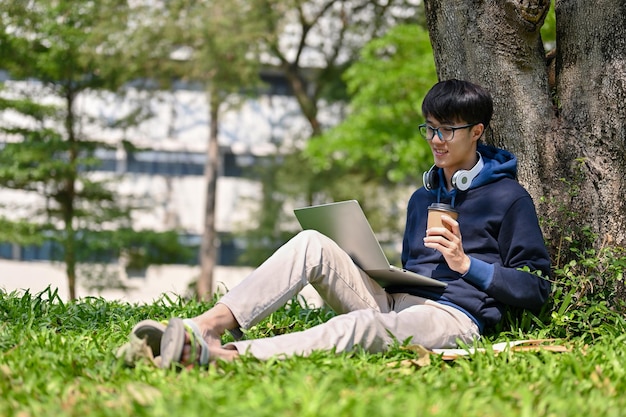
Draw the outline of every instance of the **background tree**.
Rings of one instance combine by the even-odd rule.
[[[212,297],[213,273],[217,258],[217,246],[218,241],[215,225],[217,179],[219,171],[219,160],[218,125],[220,111],[227,98],[228,92],[242,92],[242,86],[250,87],[257,83],[258,71],[256,61],[250,60],[249,54],[257,33],[254,28],[254,22],[246,20],[242,12],[246,9],[245,2],[237,1],[224,2],[216,1],[209,8],[203,0],[197,3],[203,11],[195,16],[196,27],[205,29],[201,37],[196,39],[192,45],[197,54],[194,58],[195,68],[189,75],[195,79],[202,79],[206,82],[210,113],[209,117],[210,125],[205,172],[206,188],[205,218],[201,251],[201,273],[198,279],[197,292],[200,297]]]
[[[345,72],[344,77],[351,96],[348,115],[342,122],[307,144],[306,153],[311,159],[314,170],[325,170],[333,166],[340,166],[353,175],[359,174],[363,182],[375,184],[379,191],[361,199],[375,230],[387,232],[389,241],[398,241],[405,224],[405,210],[409,195],[421,184],[421,174],[432,165],[432,156],[427,142],[420,137],[416,126],[422,122],[421,105],[424,95],[437,80],[428,33],[420,24],[406,24],[394,27],[382,37],[371,41],[361,51],[360,58]],[[389,251],[388,257],[398,256],[399,252],[396,247]],[[345,198],[354,198],[355,192],[353,188]],[[380,198],[382,188],[390,195]]]
[[[307,143],[306,153],[316,171],[339,165],[353,171],[357,171],[398,184],[406,183],[413,184],[432,163],[432,156],[428,145],[416,132],[416,126],[423,121],[421,106],[424,94],[438,81],[428,32],[425,23],[400,25],[393,28],[383,37],[371,41],[362,49],[359,59],[344,74],[343,78],[347,85],[350,98],[348,115],[337,125],[324,132],[320,137]],[[543,41],[547,48],[554,48],[556,36],[554,11],[550,10],[541,29]]]
[[[417,132],[417,125],[423,122],[421,106],[424,95],[437,80],[433,57],[427,30],[418,24],[395,26],[382,37],[371,41],[362,50],[359,59],[344,74],[350,96],[349,114],[341,123],[328,130],[319,138],[307,144],[307,154],[312,158],[315,169],[324,170],[337,163],[352,171],[358,170],[371,177],[399,184],[408,182],[413,184],[432,163],[430,148]]]
[[[340,199],[355,198],[370,204],[365,208],[374,223],[386,217],[377,211],[393,212],[393,207],[384,206],[383,201],[394,202],[394,198],[381,198],[381,193],[396,193],[388,182],[382,189],[379,179],[367,172],[340,164],[325,164],[316,168],[310,165],[309,157],[300,152],[306,142],[315,142],[324,131],[341,120],[348,97],[342,75],[358,58],[360,49],[368,42],[383,35],[391,28],[403,22],[414,22],[420,19],[419,2],[410,0],[381,1],[377,0],[253,0],[251,4],[265,30],[261,41],[262,59],[269,65],[275,66],[287,81],[310,128],[302,132],[295,145],[276,142],[278,164],[267,164],[261,168],[265,171],[255,175],[265,178],[262,209],[256,216],[260,219],[260,227],[245,234],[250,243],[245,260],[254,264],[263,260],[293,232],[293,228],[286,230],[285,225],[293,224],[293,217],[290,211],[285,212],[281,209],[287,202],[301,205]]]
[[[202,242],[200,250],[201,271],[196,284],[197,295],[202,298],[212,296],[213,273],[217,260],[217,248],[219,244],[215,223],[216,215],[217,181],[220,170],[221,155],[218,141],[220,114],[226,109],[237,105],[246,92],[258,84],[258,64],[255,46],[260,36],[257,19],[247,1],[241,0],[221,1],[173,0],[160,3],[148,3],[134,11],[141,20],[141,28],[133,41],[137,48],[145,52],[144,62],[145,74],[152,80],[159,80],[158,87],[163,88],[175,81],[198,83],[205,89],[209,110],[209,135],[207,139],[205,170],[205,204]],[[151,46],[148,50],[141,46],[142,42]]]
[[[319,135],[324,130],[324,125],[319,119],[320,104],[329,98],[345,98],[341,84],[341,74],[357,57],[360,49],[369,41],[384,34],[392,25],[416,19],[418,2],[409,0],[360,0],[354,1],[340,0],[252,0],[253,8],[266,27],[262,45],[270,64],[277,65],[287,80],[311,129],[311,136]]]
[[[541,215],[552,222],[544,225],[556,259],[568,255],[563,249],[559,231],[570,229],[578,242],[590,241],[581,225],[602,238],[595,245],[612,242],[622,246],[626,243],[626,208],[623,197],[626,186],[626,124],[626,35],[623,23],[626,19],[626,9],[622,0],[605,0],[598,2],[571,0],[557,1],[555,5],[556,25],[556,49],[547,55],[539,32],[550,5],[549,0],[488,2],[465,0],[425,0],[425,8],[439,79],[464,78],[486,86],[494,95],[495,115],[487,139],[489,143],[507,148],[517,154],[520,162],[519,177],[539,205]]]
[[[0,16],[0,54],[3,58],[2,65],[14,78],[23,82],[4,89],[0,103],[0,110],[5,110],[1,128],[5,139],[0,157],[0,186],[22,191],[25,196],[34,195],[42,197],[35,205],[29,200],[17,210],[17,205],[4,212],[20,216],[3,216],[1,222],[9,233],[2,233],[2,237],[18,243],[28,242],[25,232],[39,233],[61,244],[60,257],[65,262],[70,299],[76,298],[77,265],[82,261],[100,262],[100,256],[114,257],[122,248],[137,247],[137,236],[130,221],[130,206],[111,190],[106,179],[96,176],[92,171],[100,162],[95,156],[97,149],[105,149],[112,146],[90,136],[85,132],[97,122],[97,117],[82,110],[78,103],[85,94],[94,94],[103,89],[115,91],[134,76],[123,40],[128,30],[129,9],[125,1],[104,0],[97,2],[69,1],[5,1]],[[130,251],[141,256],[141,261],[135,257],[133,261],[145,262],[150,258],[148,249],[160,249],[166,242],[176,246],[178,242],[169,235],[152,236],[143,241],[143,251]],[[105,240],[93,236],[102,232],[110,237]]]

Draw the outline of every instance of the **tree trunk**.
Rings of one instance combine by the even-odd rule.
[[[626,73],[624,24],[626,8],[622,0],[603,0],[599,2],[557,0],[556,8],[558,48],[552,74],[547,70],[546,57],[539,31],[549,7],[549,0],[487,2],[476,0],[426,0],[425,8],[439,79],[460,78],[475,82],[488,88],[494,97],[494,116],[486,142],[508,149],[517,155],[519,162],[519,179],[532,195],[544,222],[544,232],[554,249],[558,244],[560,234],[570,232],[581,238],[581,225],[587,225],[600,236],[610,236],[618,244],[626,244],[626,234],[621,226],[626,219],[625,207],[621,197],[625,182],[625,111]]]
[[[217,91],[210,86],[209,94],[210,112],[210,131],[206,157],[205,173],[206,197],[203,235],[200,254],[201,272],[197,284],[197,295],[199,299],[210,299],[212,295],[213,283],[213,273],[217,259],[217,239],[215,222],[216,212],[216,202],[217,180],[220,167],[220,161],[218,137],[218,123],[219,109],[221,102]]]
[[[64,248],[64,259],[68,284],[69,300],[76,300],[77,296],[76,289],[77,285],[76,268],[77,259],[76,256],[76,232],[74,228],[75,209],[76,199],[76,183],[78,175],[76,170],[78,157],[77,142],[77,138],[75,133],[74,104],[75,93],[69,90],[65,98],[66,105],[65,126],[69,144],[68,163],[70,165],[72,174],[66,178],[62,192],[58,196],[58,201],[63,218],[65,231],[63,244]]]
[[[626,3],[622,0],[603,0],[595,2],[575,1],[557,1],[556,15],[558,51],[555,68],[556,92],[559,108],[559,117],[554,121],[555,133],[546,144],[550,155],[548,170],[557,173],[558,177],[566,179],[564,194],[572,197],[568,207],[571,212],[576,213],[576,221],[589,226],[606,243],[613,242],[621,246],[626,245],[626,207],[623,196],[626,189],[626,82]]]
[[[306,90],[307,88],[306,82],[301,73],[301,69],[298,65],[287,62],[283,62],[282,66],[284,74],[290,86],[303,114],[309,123],[312,130],[311,136],[319,136],[322,132],[322,127],[320,122],[318,119],[318,103],[316,97],[310,97]]]

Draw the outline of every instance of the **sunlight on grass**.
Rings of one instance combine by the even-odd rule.
[[[3,323],[0,328],[0,416],[173,416],[240,415],[263,416],[386,416],[409,415],[444,416],[508,416],[619,415],[626,404],[622,394],[626,388],[624,336],[617,333],[624,328],[623,319],[616,318],[615,327],[598,330],[604,334],[591,343],[583,337],[568,340],[569,353],[531,352],[479,353],[470,357],[447,362],[433,355],[428,365],[417,365],[415,351],[398,346],[385,354],[315,352],[311,357],[261,362],[249,357],[233,363],[221,363],[208,369],[179,372],[156,369],[147,363],[141,363],[131,370],[115,359],[114,352],[124,341],[135,322],[148,317],[158,319],[174,316],[193,316],[211,305],[177,298],[164,298],[151,305],[135,305],[92,298],[70,303],[62,303],[51,290],[37,295],[0,293],[0,311]],[[250,331],[249,336],[259,337],[310,327],[333,316],[328,310],[311,310],[295,304],[276,313]],[[548,335],[551,327],[537,330]],[[492,341],[488,339],[483,342],[488,347]]]

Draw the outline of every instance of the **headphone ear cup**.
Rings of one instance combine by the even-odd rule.
[[[469,189],[473,181],[478,175],[481,171],[484,165],[481,154],[477,152],[478,160],[474,167],[470,170],[460,170],[454,173],[451,179],[451,183],[453,187],[457,190],[461,191],[465,191]]]
[[[437,170],[435,165],[433,165],[430,170],[429,170],[423,174],[423,183],[425,188],[430,191],[438,187],[439,179]]]
[[[470,188],[471,183],[470,172],[466,170],[459,170],[453,175],[451,180],[452,186],[456,189],[460,191],[465,191]]]

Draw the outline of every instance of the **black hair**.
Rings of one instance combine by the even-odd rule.
[[[493,113],[493,101],[489,92],[480,86],[469,82],[455,79],[438,82],[430,90],[425,97],[422,106],[422,112],[425,117],[431,116],[441,123],[450,123],[462,121],[468,123],[482,123],[486,128],[489,124]]]

